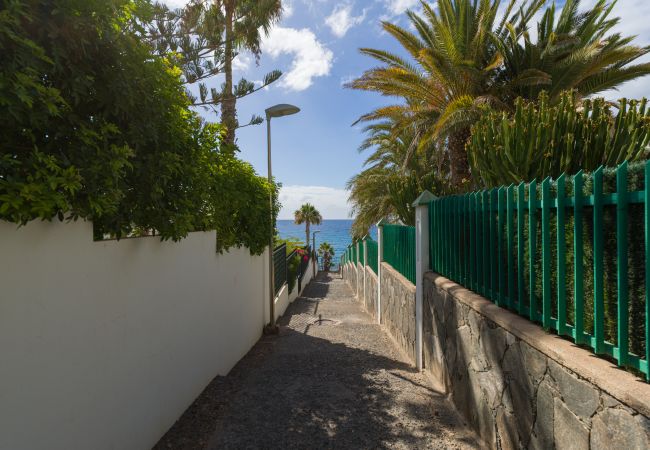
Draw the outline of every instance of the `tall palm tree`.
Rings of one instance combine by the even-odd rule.
[[[534,43],[527,31],[520,38],[510,33],[506,39],[496,42],[504,61],[504,69],[500,79],[519,80],[529,75],[529,83],[511,83],[512,98],[521,97],[528,100],[536,100],[543,89],[548,92],[550,103],[557,104],[563,92],[573,90],[581,98],[615,88],[624,82],[650,74],[650,63],[630,64],[650,52],[650,47],[632,45],[633,37],[625,37],[611,31],[621,20],[610,15],[617,1],[598,0],[592,8],[582,13],[579,9],[581,0],[566,0],[558,16],[554,3],[548,7],[537,25],[537,38]]]
[[[237,91],[245,86],[239,86],[233,91],[232,62],[238,51],[245,49],[251,51],[257,59],[261,53],[261,40],[262,34],[268,34],[272,25],[280,19],[282,11],[281,0],[215,0],[215,4],[223,4],[224,73],[225,79],[222,96],[221,109],[221,120],[226,126],[225,142],[233,144],[235,140],[235,129],[239,126],[236,117],[236,109]],[[272,75],[279,77],[279,72]]]
[[[541,7],[545,0],[534,0],[530,2],[510,0],[502,20],[498,21],[500,0],[439,0],[437,11],[429,3],[422,2],[423,17],[411,11],[406,12],[416,33],[387,22],[382,23],[384,30],[398,41],[410,56],[410,61],[387,51],[364,48],[360,52],[379,61],[384,65],[367,71],[359,78],[348,84],[350,88],[380,92],[384,95],[404,98],[404,104],[380,108],[362,117],[361,121],[375,120],[401,112],[405,121],[414,122],[424,131],[420,137],[425,146],[435,139],[446,143],[451,164],[451,181],[458,189],[469,181],[469,169],[465,148],[470,132],[470,127],[477,113],[475,105],[500,103],[499,88],[494,82],[503,61],[493,41],[504,38],[511,32],[521,36],[526,29],[527,23]]]
[[[321,257],[323,265],[323,270],[327,272],[330,270],[333,257],[335,256],[335,251],[331,244],[327,242],[322,242],[319,247],[318,252]]]
[[[411,203],[424,189],[429,190],[436,194],[441,195],[448,191],[446,180],[440,178],[438,174],[442,172],[441,168],[449,163],[436,145],[418,145],[419,131],[415,125],[408,128],[402,128],[395,117],[368,125],[364,130],[369,134],[359,148],[360,152],[372,150],[364,165],[364,170],[350,179],[347,184],[347,188],[350,192],[349,198],[355,218],[352,228],[352,234],[359,239],[366,234],[371,226],[383,218],[395,219],[407,224],[412,224],[414,220],[414,213]]]
[[[378,109],[361,117],[361,121],[380,120],[388,116],[402,113],[403,126],[414,122],[424,131],[419,138],[423,144],[435,139],[445,144],[450,162],[450,178],[456,189],[462,189],[469,179],[468,159],[465,149],[471,126],[480,116],[484,105],[497,109],[511,111],[518,96],[534,101],[541,89],[550,90],[552,102],[565,89],[576,89],[581,97],[616,87],[621,83],[650,73],[650,64],[629,65],[648,52],[648,48],[631,45],[631,39],[610,32],[619,20],[610,16],[614,3],[599,0],[591,11],[579,13],[580,0],[567,0],[556,21],[554,4],[547,8],[538,26],[538,40],[533,43],[528,32],[529,23],[544,4],[545,0],[510,0],[501,21],[497,19],[501,0],[439,0],[437,11],[422,1],[423,15],[407,12],[415,33],[384,21],[383,28],[399,42],[410,55],[410,60],[386,51],[363,48],[361,52],[381,62],[381,66],[367,71],[347,86],[357,89],[373,91],[403,99],[403,103]]]
[[[294,212],[294,220],[297,225],[305,223],[305,229],[306,237],[305,244],[308,246],[310,242],[309,238],[310,234],[310,228],[311,224],[320,225],[322,221],[322,217],[320,213],[313,205],[309,203],[304,203],[299,209]]]

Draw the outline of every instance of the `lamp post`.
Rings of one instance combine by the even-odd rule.
[[[317,277],[316,276],[316,252],[315,239],[315,235],[321,231],[314,231],[312,235],[312,244],[313,266],[313,278]]]
[[[270,320],[267,332],[272,333],[277,332],[277,328],[275,324],[275,308],[274,303],[275,293],[274,266],[273,262],[274,244],[273,209],[273,192],[271,192],[269,197],[270,207],[270,220],[271,224],[269,238],[269,282]],[[295,106],[287,104],[278,104],[265,110],[267,125],[267,147],[268,179],[271,186],[273,182],[272,174],[271,145],[271,119],[299,113],[300,109]]]

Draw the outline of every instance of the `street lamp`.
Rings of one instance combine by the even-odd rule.
[[[316,250],[315,239],[315,235],[321,231],[314,231],[312,235],[312,243],[313,241],[312,248],[312,252],[313,258],[312,256],[313,262],[313,278],[317,277],[316,276]]]
[[[271,119],[290,115],[298,113],[301,110],[295,106],[287,104],[278,104],[265,110],[267,125],[267,150],[268,172],[268,181],[271,186],[273,182],[272,175],[271,148]],[[270,320],[268,332],[277,332],[277,328],[275,325],[275,308],[274,304],[275,292],[273,255],[274,251],[274,229],[271,225],[269,238],[269,285],[270,307]],[[270,221],[273,226],[273,192],[271,192],[269,200],[270,202]]]

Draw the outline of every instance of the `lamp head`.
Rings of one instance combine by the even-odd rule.
[[[297,107],[289,104],[279,104],[269,108],[265,110],[267,120],[271,118],[277,117],[281,117],[290,115],[298,113],[301,110]]]

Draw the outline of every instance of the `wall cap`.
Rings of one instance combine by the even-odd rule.
[[[548,333],[540,326],[518,315],[498,306],[481,296],[436,273],[430,271],[425,274],[425,278],[431,281],[436,288],[444,290],[459,302],[469,307],[553,360],[631,408],[650,418],[650,384],[585,349],[578,347],[572,342],[553,334]]]

